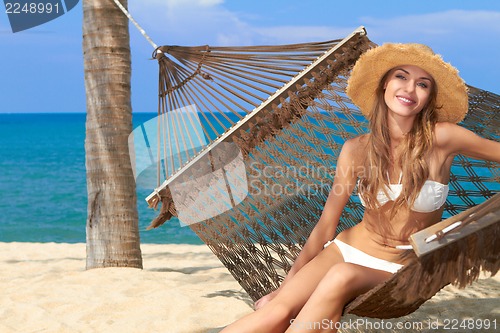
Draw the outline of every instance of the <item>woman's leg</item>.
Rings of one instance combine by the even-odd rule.
[[[331,244],[305,265],[295,274],[291,280],[286,283],[275,298],[258,310],[244,317],[225,328],[221,333],[275,333],[284,332],[290,325],[290,320],[296,316],[309,298],[330,268],[339,263],[343,263],[343,258],[338,248],[335,244]]]
[[[330,268],[321,281],[286,332],[295,333],[305,332],[309,333],[316,332],[336,332],[335,325],[340,320],[344,306],[350,301],[359,295],[366,292],[378,284],[390,278],[393,274],[388,272],[374,269],[350,263],[339,263]]]

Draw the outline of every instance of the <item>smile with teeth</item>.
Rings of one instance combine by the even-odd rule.
[[[404,104],[405,104],[409,105],[414,103],[416,102],[412,100],[401,96],[397,96],[397,99],[400,101]]]

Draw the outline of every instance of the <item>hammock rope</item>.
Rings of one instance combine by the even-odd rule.
[[[156,46],[152,56],[159,62],[158,140],[163,142],[157,149],[157,188],[146,199],[151,207],[161,206],[160,214],[151,224],[150,228],[156,228],[183,210],[182,200],[191,205],[193,216],[208,209],[205,201],[196,202],[194,190],[217,189],[212,199],[214,203],[224,200],[224,192],[230,197],[230,209],[202,219],[188,226],[209,246],[254,301],[277,288],[290,268],[320,216],[331,187],[337,158],[344,141],[368,131],[366,120],[344,93],[350,70],[361,54],[376,45],[367,38],[365,30],[361,27],[344,39],[323,42],[273,46],[213,47]],[[495,274],[500,266],[498,237],[500,224],[496,223],[455,243],[452,247],[419,259],[415,258],[391,279],[360,296],[345,308],[345,313],[381,318],[389,318],[409,314],[447,283],[467,284],[474,280],[481,269]],[[461,213],[499,193],[500,172],[497,164],[458,156],[453,163],[450,181],[450,193],[445,206],[444,218]],[[469,112],[462,125],[489,139],[500,140],[499,95],[469,86]],[[241,201],[227,179],[235,170],[233,161],[238,152],[242,154],[246,168],[247,194]],[[337,233],[358,223],[363,216],[363,208],[353,195],[342,213]],[[222,184],[213,179],[184,193],[174,202],[173,196],[179,195],[174,185],[194,183],[220,169],[226,181]],[[500,216],[500,204],[496,198],[486,210]],[[486,245],[482,250],[474,250],[479,241]],[[227,149],[226,143],[234,144],[238,149]],[[415,297],[408,297],[408,290],[415,291]],[[193,112],[178,112],[187,108]],[[202,147],[195,146],[204,140]]]
[[[274,131],[286,125],[294,115],[290,112],[304,110],[304,105],[312,104],[316,95],[320,93],[325,79],[334,79],[332,73],[342,67],[335,53],[348,52],[360,54],[363,50],[359,45],[366,31],[361,26],[345,39],[309,44],[295,44],[282,46],[218,47],[203,46],[190,48],[175,46],[161,46],[152,55],[158,59],[161,73],[159,95],[162,114],[196,104],[197,110],[212,132],[205,131],[209,145],[207,152],[221,142],[239,141],[239,146],[246,152]],[[156,207],[159,203],[157,192],[168,197],[168,183],[175,180],[177,175],[185,172],[196,163],[196,156],[192,161],[183,166],[180,171],[174,174],[174,168],[165,166],[166,172],[163,184],[146,199],[151,207]],[[220,75],[219,63],[226,67],[232,62],[234,67],[233,74],[224,69],[224,75]],[[274,76],[260,73],[273,67]],[[240,68],[245,69],[248,74],[240,74]],[[170,201],[171,214],[176,214]],[[272,128],[265,123],[270,121],[274,124]],[[278,112],[276,107],[280,104],[284,105]],[[249,136],[248,128],[254,134]],[[278,88],[275,93],[270,93]],[[288,112],[282,111],[288,108]]]
[[[147,34],[145,31],[137,22],[131,15],[125,7],[117,0],[113,0],[114,2],[117,6],[124,14],[131,21],[141,34],[152,46],[155,50],[158,47],[153,41]]]

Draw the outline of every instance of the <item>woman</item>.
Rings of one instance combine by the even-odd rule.
[[[344,307],[349,301],[387,279],[405,264],[400,255],[407,246],[410,234],[440,221],[447,195],[451,164],[455,155],[462,154],[470,157],[500,162],[500,143],[484,139],[455,124],[463,119],[467,111],[467,89],[457,70],[426,46],[418,44],[385,44],[364,53],[354,67],[348,82],[347,94],[369,120],[370,132],[345,142],[338,159],[334,183],[319,220],[287,276],[278,290],[264,297],[256,303],[256,311],[224,329],[223,333],[268,332],[335,332],[335,323],[339,321]],[[356,185],[362,204],[366,207],[362,222],[334,236],[341,213]]]

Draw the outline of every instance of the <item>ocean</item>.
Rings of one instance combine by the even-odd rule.
[[[87,213],[87,198],[84,141],[85,137],[85,113],[64,113],[42,114],[0,114],[0,242],[46,242],[75,243],[86,242],[85,230]],[[202,244],[201,240],[187,227],[181,227],[177,219],[173,218],[158,229],[146,231],[146,228],[158,212],[148,208],[144,199],[150,194],[150,190],[138,188],[137,195],[141,243],[171,243]],[[134,127],[156,116],[152,113],[134,113],[133,117]]]
[[[43,242],[80,243],[86,240],[85,230],[87,214],[87,198],[84,144],[86,113],[20,114],[0,114],[0,242]],[[137,202],[141,243],[204,244],[189,227],[181,226],[177,218],[173,218],[157,229],[147,231],[146,228],[158,213],[148,207],[145,199],[152,190],[138,185],[137,192]],[[155,117],[156,113],[134,113],[133,118],[134,129]],[[492,171],[485,168],[476,168],[476,174],[493,179]],[[486,182],[485,186],[495,192],[500,191],[500,185],[496,182]],[[467,177],[464,169],[452,167],[452,171],[459,177]],[[473,183],[463,183],[463,189],[478,193]],[[464,205],[460,198],[454,196],[448,198],[453,204]],[[484,197],[474,198],[477,204],[484,201]],[[443,217],[449,217],[449,213],[445,213]]]

